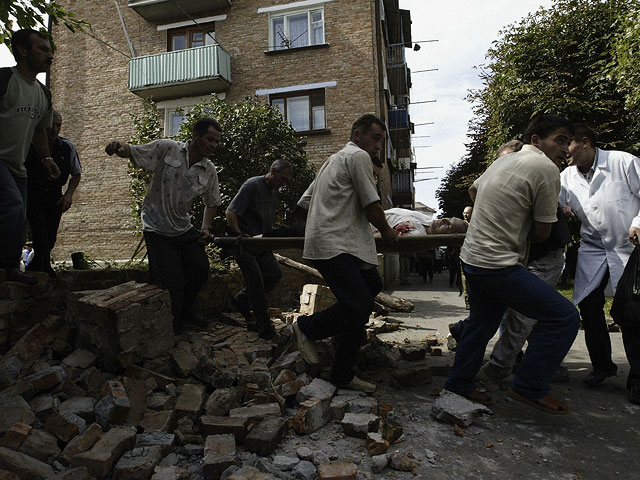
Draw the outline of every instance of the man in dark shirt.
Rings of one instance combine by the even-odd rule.
[[[278,197],[278,189],[290,182],[292,167],[287,160],[276,160],[265,175],[253,177],[245,181],[225,212],[230,234],[244,234],[254,236],[268,233],[272,231]],[[282,276],[281,269],[271,251],[252,251],[243,247],[241,254],[236,256],[236,260],[242,272],[246,285],[231,301],[232,305],[241,312],[247,321],[247,330],[256,330],[261,338],[269,339],[274,336],[275,331],[268,314],[266,294],[275,288]],[[251,315],[251,307],[255,316],[255,321]]]
[[[50,179],[47,171],[42,164],[38,150],[32,145],[25,163],[28,175],[27,218],[30,224],[33,236],[34,257],[28,266],[28,270],[46,272],[52,277],[56,277],[51,265],[51,252],[56,242],[57,232],[62,214],[71,207],[73,195],[80,181],[82,171],[75,145],[67,139],[59,136],[62,123],[61,115],[54,109],[52,127],[47,128],[47,137],[51,154],[61,173],[60,177],[54,180]],[[71,177],[63,195],[62,188]]]

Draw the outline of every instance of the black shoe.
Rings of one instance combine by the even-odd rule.
[[[629,401],[634,404],[640,404],[640,385],[632,385],[629,389]]]
[[[606,378],[611,377],[616,375],[617,371],[617,366],[615,366],[604,369],[601,368],[592,370],[583,380],[584,383],[588,385],[593,386],[597,385],[603,382]]]
[[[38,283],[36,278],[22,272],[17,268],[7,269],[6,281],[15,282],[32,285]]]
[[[245,305],[239,302],[235,297],[231,297],[230,302],[231,307],[236,310],[246,319],[248,324],[252,316],[251,311],[248,305]]]
[[[463,329],[459,322],[455,323],[452,323],[448,325],[449,330],[451,335],[456,341],[457,342],[459,342],[462,332]]]

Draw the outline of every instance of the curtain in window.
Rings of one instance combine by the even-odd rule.
[[[288,16],[289,28],[289,39],[291,48],[302,47],[308,45],[308,17],[307,13],[299,14]]]
[[[311,43],[314,45],[318,45],[324,43],[324,31],[323,24],[322,11],[311,12]]]
[[[284,30],[284,18],[282,17],[272,18],[273,34],[273,44],[272,48],[277,50],[287,48],[285,42],[286,38]]]
[[[293,97],[287,98],[287,107],[288,119],[296,131],[305,131],[310,130],[309,105],[309,96],[301,96],[299,97]]]

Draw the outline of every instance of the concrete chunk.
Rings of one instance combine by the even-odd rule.
[[[0,447],[0,468],[7,470],[18,475],[21,480],[36,480],[51,478],[55,473],[54,469],[50,466],[34,458],[22,453],[11,450],[5,447]]]
[[[317,469],[317,476],[318,480],[356,480],[357,471],[357,467],[355,464],[348,462],[336,462],[332,463],[319,465]]]
[[[97,359],[97,355],[90,351],[82,348],[78,348],[62,360],[63,364],[69,367],[83,369],[93,366]]]
[[[266,404],[261,404],[231,409],[229,412],[229,417],[244,417],[252,419],[261,419],[268,416],[281,416],[281,410],[279,404],[275,403],[268,403]]]
[[[159,430],[161,431],[172,432],[175,427],[175,410],[166,410],[160,411],[146,410],[143,418],[140,424],[144,431],[154,431]]]
[[[187,416],[193,420],[195,420],[201,413],[203,408],[205,393],[205,386],[198,384],[184,384],[179,390],[180,393],[176,402],[175,409],[179,416]]]
[[[199,418],[202,426],[202,431],[205,435],[228,434],[233,434],[237,443],[242,443],[246,435],[248,427],[251,423],[251,418],[241,416],[235,417],[229,417],[205,415]]]
[[[377,431],[380,421],[380,417],[372,414],[358,413],[346,413],[340,422],[343,427],[343,431],[347,436],[359,438],[367,438],[367,433]]]
[[[103,387],[102,392],[102,398],[96,403],[95,408],[96,421],[105,429],[109,425],[121,425],[125,423],[129,413],[130,405],[126,391],[122,383],[118,381],[107,381]]]
[[[88,422],[92,422],[94,418],[94,409],[96,401],[93,397],[74,397],[61,403],[58,408],[58,413],[73,413],[79,416]]]
[[[296,433],[301,434],[309,434],[319,429],[328,423],[330,419],[329,410],[325,402],[316,398],[313,398],[300,403],[298,412],[293,419],[293,428]]]
[[[60,449],[58,446],[58,442],[56,437],[47,431],[37,429],[33,429],[20,446],[19,451],[48,464],[52,463],[60,453]]]
[[[175,371],[179,375],[184,378],[189,376],[198,365],[198,360],[194,354],[192,346],[186,342],[178,342],[177,347],[172,351],[171,357]]]
[[[68,442],[80,432],[80,425],[75,420],[76,418],[84,422],[83,420],[73,414],[69,413],[62,414],[54,413],[47,418],[44,426],[49,432],[53,434],[61,440],[65,442]]]
[[[303,402],[312,398],[316,398],[326,402],[328,407],[331,399],[336,392],[337,388],[332,384],[320,378],[314,378],[310,384],[302,387],[296,396],[296,401],[299,403]]]
[[[450,423],[465,428],[471,425],[476,417],[483,414],[493,414],[493,412],[487,407],[478,403],[473,402],[461,396],[449,391],[443,390],[433,404],[431,411],[432,416],[441,421]]]
[[[23,441],[27,438],[32,428],[31,426],[20,422],[16,422],[11,427],[2,437],[0,440],[0,446],[8,448],[12,450],[18,450]]]
[[[90,449],[95,444],[102,434],[102,429],[99,424],[95,423],[89,425],[85,431],[71,440],[67,445],[58,459],[64,464],[67,465],[71,464],[74,456]]]
[[[118,461],[114,469],[113,480],[145,480],[151,477],[157,464],[159,463],[162,457],[161,448],[158,444],[154,446],[134,448],[134,449],[125,453]]]
[[[286,419],[279,417],[271,417],[265,418],[249,432],[245,438],[244,445],[246,450],[264,456],[271,454],[277,447],[280,441],[286,433],[288,428],[288,423]]]
[[[91,480],[91,475],[86,467],[75,468],[66,470],[52,477],[47,480]]]
[[[230,409],[238,406],[237,394],[235,390],[231,388],[218,388],[209,397],[206,402],[205,409],[207,415],[218,416],[223,416],[228,414]]]
[[[92,476],[101,478],[105,476],[109,473],[120,456],[126,451],[134,447],[136,436],[136,430],[124,427],[115,427],[103,434],[90,450],[78,454],[73,457],[72,466],[86,466]]]
[[[185,468],[176,466],[156,466],[151,480],[188,480],[189,476],[189,472]]]
[[[384,439],[381,433],[375,432],[369,432],[367,435],[366,447],[369,454],[372,457],[386,453],[390,445],[388,441]]]
[[[35,420],[35,415],[25,400],[19,396],[10,396],[8,397],[0,397],[0,412],[3,412],[0,416],[0,433],[7,432],[17,421],[30,426]]]
[[[204,454],[202,462],[204,471],[206,478],[219,479],[224,470],[235,463],[236,457],[236,449],[234,436],[230,434],[207,436],[205,443]]]
[[[163,455],[168,453],[175,441],[175,435],[167,432],[159,431],[149,431],[137,435],[135,447],[137,448],[142,447],[159,446]]]

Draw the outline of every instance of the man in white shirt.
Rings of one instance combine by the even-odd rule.
[[[154,172],[145,197],[141,216],[144,236],[148,254],[151,282],[170,291],[174,326],[181,327],[184,322],[201,324],[206,321],[194,312],[195,297],[208,278],[209,262],[204,247],[204,241],[211,238],[209,229],[221,202],[217,171],[210,159],[221,137],[221,127],[215,119],[201,118],[194,124],[192,140],[185,143],[167,139],[156,140],[144,145],[130,145],[116,141],[111,142],[104,148],[108,155],[116,154],[123,158],[129,158],[135,166]],[[203,197],[205,205],[201,227],[198,231],[191,223],[190,211],[193,201],[199,196]]]
[[[585,333],[585,338],[593,369],[583,380],[588,385],[596,385],[617,373],[617,367],[611,359],[611,345],[603,308],[605,301],[604,292],[610,278],[614,292],[640,233],[640,159],[626,152],[602,150],[596,147],[596,139],[593,130],[584,124],[576,124],[574,136],[570,146],[569,166],[561,175],[560,203],[568,216],[577,216],[582,224],[573,302],[579,306]],[[621,324],[624,346],[631,367],[627,381],[630,400],[634,403],[640,403],[640,326],[636,324]],[[613,319],[622,323],[622,319]]]
[[[340,151],[329,158],[320,169],[315,179],[298,202],[298,206],[308,211],[303,255],[318,269],[336,297],[337,303],[323,311],[307,316],[301,316],[293,323],[299,350],[307,362],[314,364],[320,363],[312,341],[334,337],[336,346],[330,380],[337,386],[371,393],[376,390],[375,384],[364,381],[354,375],[354,363],[361,344],[365,337],[365,325],[373,308],[375,296],[381,291],[383,284],[377,269],[377,253],[370,223],[377,228],[385,241],[393,243],[398,235],[388,224],[375,187],[372,159],[381,150],[386,128],[383,122],[373,115],[364,115],[353,123],[350,142]]]
[[[510,395],[521,402],[549,413],[568,414],[568,406],[550,395],[550,379],[572,345],[579,327],[579,315],[574,306],[551,286],[526,269],[530,242],[542,242],[549,237],[553,223],[557,222],[558,195],[560,188],[559,170],[556,164],[566,160],[573,127],[566,119],[553,115],[542,115],[532,121],[524,136],[525,143],[521,151],[503,156],[494,161],[469,190],[475,208],[460,255],[469,293],[470,315],[457,347],[455,361],[446,381],[445,389],[487,405],[491,400],[486,394],[476,389],[474,379],[482,363],[487,343],[494,335],[508,306],[537,321],[528,339],[529,345],[511,386]]]

